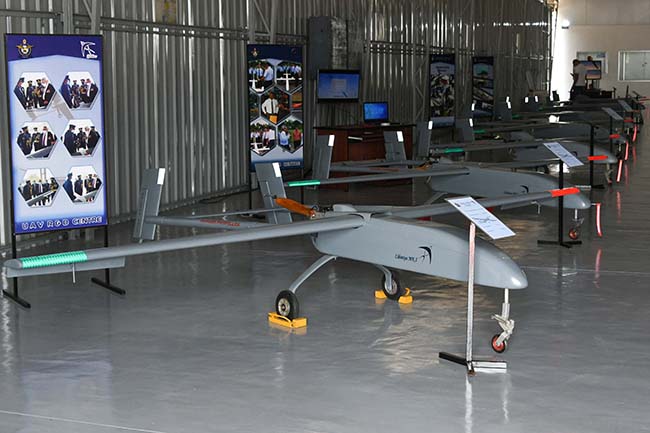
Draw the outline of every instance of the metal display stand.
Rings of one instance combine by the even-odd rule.
[[[558,200],[558,236],[557,240],[539,240],[537,241],[539,245],[558,245],[566,248],[570,248],[575,245],[579,245],[583,242],[576,240],[564,240],[564,197],[559,195]],[[564,188],[564,163],[560,158],[559,163],[559,188],[560,190]],[[593,164],[593,161],[589,162]]]
[[[94,277],[91,278],[91,282],[119,295],[125,295],[126,291],[119,287],[115,286],[111,284],[110,273],[110,269],[108,268],[104,270],[105,273],[104,280]],[[107,224],[104,228],[104,247],[107,248],[109,247],[109,227]]]
[[[474,302],[474,283],[475,261],[475,249],[476,227],[475,222],[470,222],[469,237],[469,262],[467,292],[467,308],[466,331],[466,342],[465,355],[459,355],[446,352],[439,352],[439,358],[458,364],[466,366],[469,375],[473,375],[478,371],[506,372],[507,368],[507,364],[505,360],[491,359],[474,359],[473,354],[473,324]]]

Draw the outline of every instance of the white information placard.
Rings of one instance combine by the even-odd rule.
[[[559,143],[557,142],[548,142],[543,145],[548,149],[560,159],[566,166],[570,168],[585,165],[579,160],[570,152]]]
[[[514,236],[516,234],[500,220],[474,199],[471,197],[460,197],[446,200],[467,218],[475,224],[493,240]]]
[[[608,107],[602,107],[602,110],[608,114],[614,121],[622,121],[623,119],[620,115],[610,108]]]

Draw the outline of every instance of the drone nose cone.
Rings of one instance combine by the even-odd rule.
[[[523,289],[527,287],[528,286],[528,282],[527,277],[523,270],[522,271],[519,267],[519,275],[512,275],[511,278],[510,286],[504,288],[513,289]]]
[[[591,208],[591,201],[582,193],[575,194],[564,196],[564,207],[570,209],[585,210]]]

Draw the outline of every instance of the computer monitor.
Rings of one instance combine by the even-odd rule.
[[[364,122],[367,123],[381,123],[389,121],[389,111],[387,102],[367,102],[363,104]]]
[[[360,78],[360,71],[356,70],[319,70],[317,86],[317,95],[319,102],[327,101],[338,102],[355,102],[359,100]]]

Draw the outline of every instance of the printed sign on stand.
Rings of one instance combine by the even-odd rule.
[[[9,34],[5,36],[7,80],[9,99],[9,144],[11,148],[11,166],[13,213],[13,233],[19,234],[100,226],[107,225],[105,150],[103,111],[102,37],[90,35],[43,35]]]
[[[580,166],[585,165],[558,142],[548,142],[543,145],[548,149],[560,159],[567,167],[571,168]]]
[[[446,200],[467,218],[471,221],[492,239],[495,240],[513,236],[516,234],[493,214],[471,197],[461,197]]]

